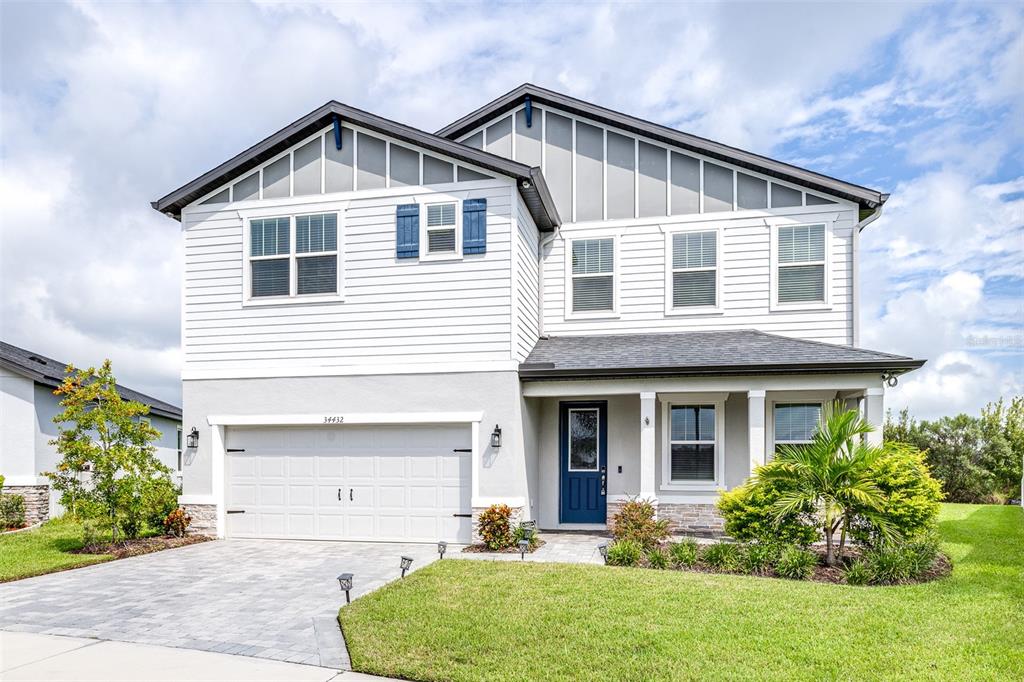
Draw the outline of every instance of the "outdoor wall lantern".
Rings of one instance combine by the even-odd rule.
[[[442,559],[444,558],[444,555],[447,549],[447,542],[443,541],[439,541],[437,545],[437,549],[439,554],[439,558]]]
[[[501,447],[501,428],[496,424],[494,429],[491,434],[490,441],[491,447],[496,449]]]
[[[338,576],[338,578],[340,589],[345,592],[346,598],[346,604],[350,603],[350,591],[352,587],[354,577],[352,573],[343,573]]]
[[[401,577],[404,578],[411,565],[414,560],[410,557],[406,556],[402,556],[400,564],[401,568]]]
[[[608,547],[607,544],[602,544],[598,546],[598,550],[601,556],[604,563],[607,564],[607,551]]]
[[[194,449],[198,447],[199,441],[199,433],[197,428],[193,427],[191,431],[187,435],[186,444],[187,448]]]

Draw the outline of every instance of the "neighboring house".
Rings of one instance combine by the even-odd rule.
[[[197,447],[187,450],[183,499],[199,527],[227,536],[378,540],[470,540],[473,515],[492,503],[505,503],[546,529],[602,528],[617,506],[632,496],[650,498],[677,529],[704,533],[720,527],[714,505],[719,490],[737,486],[781,444],[807,441],[826,401],[841,399],[881,426],[885,385],[924,361],[858,348],[858,234],[881,212],[885,194],[657,125],[526,84],[432,135],[332,101],[152,204],[182,225],[184,243],[183,350],[184,427]]]
[[[62,513],[58,495],[50,495],[49,480],[42,473],[54,470],[60,458],[55,446],[49,443],[58,436],[58,428],[52,419],[63,410],[59,405],[60,397],[52,393],[63,381],[67,364],[0,341],[0,474],[5,475],[4,492],[25,496],[27,521],[31,523]],[[180,408],[119,385],[118,390],[122,398],[143,403],[151,407],[147,419],[162,434],[156,444],[158,458],[180,476],[183,458]]]

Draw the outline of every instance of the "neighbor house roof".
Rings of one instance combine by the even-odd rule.
[[[887,200],[887,194],[710,140],[625,114],[531,84],[525,83],[438,131],[438,135],[453,139],[460,137],[487,121],[522,104],[528,96],[533,104],[552,106],[566,112],[687,150],[788,181],[858,203],[864,209],[875,209]]]
[[[0,341],[0,366],[31,379],[40,384],[53,387],[59,386],[63,380],[67,364],[21,348],[5,342]],[[181,408],[117,384],[118,394],[124,399],[140,402],[151,407],[149,413],[181,421],[182,415]]]
[[[244,174],[316,132],[332,124],[335,114],[344,122],[354,124],[481,168],[491,172],[513,178],[538,228],[542,230],[552,230],[560,224],[558,214],[540,168],[530,166],[460,144],[447,139],[332,100],[227,161],[152,203],[153,208],[179,220],[183,208],[229,181]]]
[[[544,379],[625,376],[672,376],[828,373],[873,371],[901,373],[921,367],[925,361],[902,356],[851,347],[785,337],[754,330],[737,330],[613,335],[561,336],[542,338],[518,369],[522,379]]]

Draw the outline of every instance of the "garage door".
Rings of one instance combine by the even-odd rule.
[[[259,428],[228,428],[227,454],[227,534],[232,537],[349,540],[469,542],[471,534],[470,454],[456,451],[470,448],[469,425],[411,425]]]

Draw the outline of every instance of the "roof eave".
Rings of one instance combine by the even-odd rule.
[[[542,380],[598,378],[716,376],[797,374],[858,373],[881,371],[902,374],[919,368],[925,364],[925,360],[908,359],[904,360],[831,363],[807,363],[731,365],[695,367],[691,366],[606,368],[529,368],[525,362],[519,366],[519,375],[522,380]]]
[[[438,131],[439,136],[454,138],[467,132],[478,125],[482,119],[500,114],[512,109],[528,94],[535,104],[553,106],[672,145],[804,185],[821,192],[840,196],[867,208],[875,208],[885,203],[888,194],[841,180],[690,134],[567,96],[532,84],[526,83],[499,97]]]

